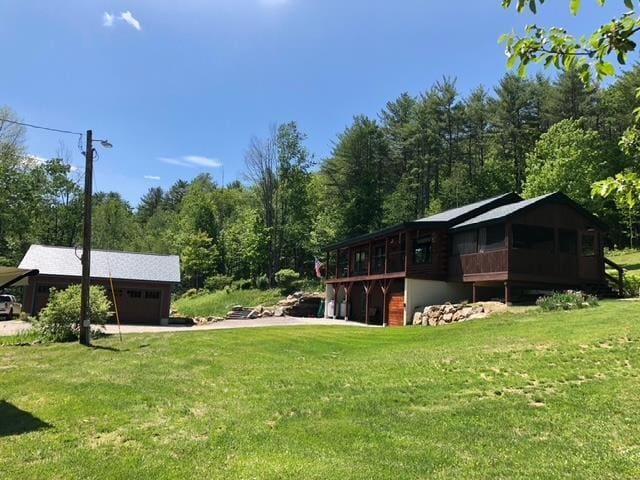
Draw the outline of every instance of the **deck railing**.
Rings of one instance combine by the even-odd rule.
[[[619,296],[625,296],[624,279],[624,268],[619,265],[611,260],[603,256],[604,263],[617,271],[617,278],[605,272],[605,279],[616,288]]]

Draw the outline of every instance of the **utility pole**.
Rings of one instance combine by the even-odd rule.
[[[82,261],[81,305],[79,332],[79,336],[80,344],[89,346],[91,341],[90,312],[90,302],[89,298],[90,290],[91,241],[92,215],[92,195],[93,145],[92,130],[87,130],[86,135],[85,166],[84,209],[84,219]]]

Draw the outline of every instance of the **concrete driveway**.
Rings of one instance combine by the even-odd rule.
[[[316,325],[363,327],[372,327],[360,323],[341,320],[337,320],[317,318],[283,317],[269,317],[260,319],[228,320],[206,325],[198,326],[168,325],[170,326],[150,325],[121,325],[121,331],[123,334],[128,333],[151,333],[174,332],[188,332],[224,329],[247,328],[254,328],[278,326],[293,326]],[[0,336],[5,335],[13,335],[25,330],[29,330],[31,326],[28,322],[17,321],[10,321],[0,322]],[[110,324],[105,326],[108,334],[118,334],[118,325]]]
[[[11,320],[9,321],[0,321],[0,336],[14,335],[20,333],[18,332],[25,331],[31,329],[31,323],[25,322],[18,320]]]

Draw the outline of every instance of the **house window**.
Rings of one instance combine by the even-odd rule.
[[[373,270],[377,273],[384,272],[385,256],[385,246],[381,245],[374,247],[373,264]]]
[[[160,297],[160,292],[158,291],[145,291],[144,294],[144,298],[147,299],[159,299]]]
[[[577,246],[577,238],[578,240],[577,231],[573,230],[559,229],[558,235],[559,243],[559,252],[565,254],[576,255],[578,247]]]
[[[416,238],[413,242],[413,264],[426,264],[431,263],[432,255],[432,237],[429,235]]]
[[[472,230],[466,232],[455,234],[452,241],[452,255],[463,255],[477,252],[477,242],[478,234],[477,230]]]
[[[595,256],[596,252],[595,245],[595,235],[591,234],[584,234],[582,237],[582,256]]]
[[[128,289],[127,294],[130,298],[142,298],[142,292],[139,290],[129,290]]]
[[[503,248],[505,243],[505,229],[504,224],[500,224],[480,229],[479,236],[479,251],[488,251]]]
[[[518,224],[512,226],[513,238],[513,249],[527,249],[550,253],[554,253],[554,232],[553,228],[548,227],[525,225],[516,225]]]
[[[367,253],[364,249],[355,253],[354,264],[354,272],[357,274],[367,274]]]
[[[348,261],[349,263],[348,254],[348,250],[338,251],[338,277],[348,277]]]

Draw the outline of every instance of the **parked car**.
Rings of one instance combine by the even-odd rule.
[[[21,303],[17,302],[13,295],[4,294],[0,294],[0,316],[10,320],[11,318],[19,316],[22,310],[22,306]]]

